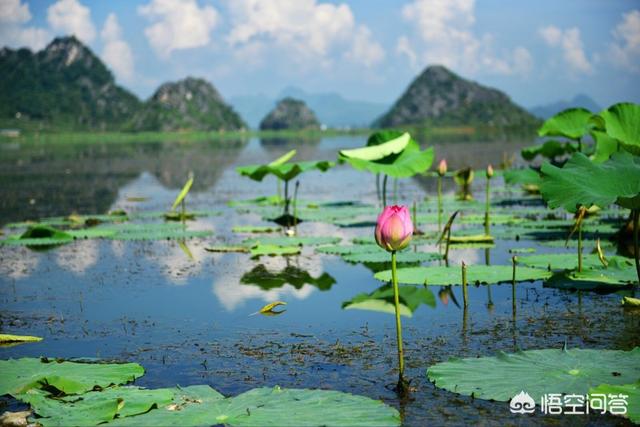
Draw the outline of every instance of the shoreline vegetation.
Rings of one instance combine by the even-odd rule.
[[[351,136],[366,136],[373,131],[369,128],[354,128],[352,129],[338,129],[276,130],[202,131],[173,131],[167,132],[155,131],[151,132],[95,131],[27,131],[14,135],[0,134],[0,143],[18,142],[23,143],[69,144],[78,143],[133,143],[158,142],[242,141],[254,138],[265,139],[284,139],[315,140],[328,137]],[[406,130],[415,135],[420,140],[429,140],[441,137],[466,140],[470,138],[505,139],[515,136],[535,136],[535,128],[528,129],[505,127],[481,126],[451,126],[433,127],[403,126],[401,130]]]

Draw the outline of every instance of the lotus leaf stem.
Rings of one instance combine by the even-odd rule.
[[[636,270],[638,278],[638,282],[640,285],[640,264],[639,241],[640,210],[635,208],[632,212],[633,216],[633,232],[634,254]]]
[[[386,197],[386,189],[387,185],[388,175],[385,174],[385,175],[383,179],[382,190],[382,194],[383,208],[387,206]]]

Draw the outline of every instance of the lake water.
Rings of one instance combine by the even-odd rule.
[[[350,392],[381,399],[402,411],[405,425],[458,424],[621,423],[623,419],[602,417],[527,417],[514,419],[506,404],[471,399],[435,388],[426,378],[426,368],[450,357],[471,357],[521,349],[572,347],[630,349],[640,344],[640,317],[619,308],[620,294],[579,293],[543,287],[541,281],[520,283],[516,288],[516,316],[512,312],[511,285],[471,286],[468,316],[452,300],[462,301],[461,288],[453,287],[453,299],[441,287],[431,287],[436,307],[423,305],[403,321],[406,349],[407,374],[416,390],[408,401],[399,401],[391,388],[396,378],[395,328],[393,315],[361,310],[343,310],[343,303],[362,293],[370,293],[382,285],[365,265],[345,263],[339,256],[315,254],[313,247],[304,247],[301,256],[249,258],[247,254],[206,252],[206,246],[237,242],[246,237],[230,232],[234,225],[269,225],[258,212],[241,214],[227,202],[275,194],[277,182],[271,177],[260,183],[238,176],[235,166],[267,162],[296,147],[299,160],[335,160],[338,149],[363,146],[365,137],[351,136],[309,141],[259,141],[68,144],[61,145],[6,143],[0,144],[0,224],[73,213],[100,214],[121,208],[128,212],[167,211],[191,171],[196,178],[187,202],[190,209],[220,210],[221,214],[189,222],[190,230],[214,230],[214,236],[185,241],[189,253],[174,240],[144,241],[79,240],[44,252],[24,247],[0,246],[0,323],[2,332],[43,336],[43,342],[0,349],[0,358],[27,356],[92,357],[133,361],[143,364],[147,372],[136,384],[153,388],[206,383],[228,396],[259,386],[316,387]],[[313,172],[300,175],[300,199],[321,202],[355,200],[377,206],[375,177],[341,164],[327,173]],[[533,140],[450,142],[443,138],[435,143],[436,158],[447,158],[451,170],[463,166],[482,168],[517,153]],[[510,264],[511,248],[536,248],[539,253],[565,251],[522,240],[500,239],[492,249],[451,249],[451,264]],[[300,236],[336,236],[348,241],[357,236],[372,236],[373,227],[346,227],[307,221],[297,228]],[[394,200],[408,204],[435,195],[435,178],[400,179]],[[323,285],[278,283],[277,276],[285,270],[322,279]],[[252,315],[264,305],[277,300],[287,301],[286,312],[277,316]],[[477,200],[484,200],[484,178],[477,178],[473,188]],[[445,181],[445,194],[452,194],[456,185],[450,180]],[[433,230],[434,224],[422,224],[424,229]]]

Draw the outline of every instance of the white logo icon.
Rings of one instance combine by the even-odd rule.
[[[511,412],[521,414],[533,413],[535,410],[535,400],[527,393],[522,391],[511,399],[509,404]]]

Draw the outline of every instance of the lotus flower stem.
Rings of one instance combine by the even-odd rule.
[[[517,257],[513,255],[512,260],[513,271],[512,278],[512,307],[513,319],[515,322],[516,314],[516,273]]]
[[[638,282],[640,283],[640,264],[639,241],[639,236],[640,210],[636,209],[632,211],[633,219],[633,234],[634,250],[634,254],[636,270],[638,278]]]
[[[437,205],[438,213],[438,232],[439,234],[442,228],[442,210],[443,212],[442,205],[442,177],[439,175],[437,179],[437,201],[438,207]]]
[[[463,298],[463,305],[465,309],[468,307],[468,299],[467,278],[467,274],[466,265],[463,261],[462,264],[462,276]]]
[[[402,389],[405,383],[404,374],[404,356],[403,349],[402,330],[399,306],[399,292],[396,267],[396,251],[391,251],[392,271],[392,281],[394,292],[394,298],[396,322],[397,342],[397,346],[399,369],[399,388],[403,391]]]
[[[383,179],[382,190],[382,194],[383,208],[387,206],[386,199],[386,189],[387,185],[388,175],[385,174]]]
[[[485,210],[484,227],[485,235],[490,235],[490,182],[491,182],[490,178],[487,178],[486,183],[486,189]]]
[[[299,185],[299,181],[297,179],[294,191],[293,202],[293,219],[294,223],[293,226],[297,228],[297,198]]]
[[[582,226],[582,221],[580,221],[578,225],[578,272],[582,272],[582,229],[581,224]]]

